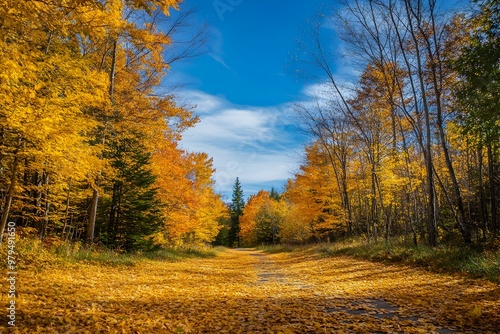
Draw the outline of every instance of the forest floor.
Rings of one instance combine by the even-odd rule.
[[[487,281],[433,273],[405,266],[376,263],[340,256],[325,258],[316,253],[304,251],[275,254],[269,254],[253,249],[232,249],[220,252],[213,258],[194,258],[171,262],[145,259],[133,265],[109,266],[93,263],[79,263],[49,266],[35,270],[19,269],[17,285],[18,299],[15,328],[7,328],[6,319],[0,326],[0,333],[246,333],[500,333],[500,285]],[[6,283],[2,280],[2,292],[7,289]],[[2,304],[6,304],[4,293],[2,293]]]

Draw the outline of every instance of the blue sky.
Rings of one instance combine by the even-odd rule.
[[[297,50],[297,40],[306,37],[307,21],[321,9],[321,0],[311,0],[306,2],[250,0],[218,0],[212,1],[186,0],[180,8],[197,7],[195,21],[198,26],[205,22],[207,39],[204,55],[173,64],[168,79],[169,84],[182,84],[175,93],[184,103],[198,106],[195,110],[202,121],[184,134],[181,146],[190,151],[204,151],[214,158],[216,189],[226,200],[230,199],[235,178],[239,176],[246,197],[262,189],[274,189],[282,190],[287,179],[291,178],[300,165],[303,148],[308,139],[300,129],[291,105],[310,98],[315,83],[302,81],[294,75],[290,60]]]
[[[325,98],[325,78],[308,79],[296,77],[294,70],[303,66],[292,61],[293,56],[301,57],[298,40],[307,45],[312,43],[309,32],[312,23],[318,23],[318,13],[329,15],[338,3],[334,1],[314,0],[304,1],[264,0],[185,0],[181,5],[181,12],[193,7],[198,10],[191,19],[192,24],[180,37],[188,36],[190,31],[206,24],[206,42],[202,55],[173,64],[164,84],[177,87],[174,92],[180,103],[197,106],[194,111],[201,117],[201,122],[184,133],[181,147],[189,151],[205,152],[213,158],[217,191],[223,194],[225,200],[230,200],[235,177],[239,177],[246,197],[262,189],[269,190],[273,187],[282,191],[286,182],[298,170],[303,158],[303,147],[310,140],[301,128],[293,109],[294,104],[306,105]],[[336,36],[336,25],[328,18],[321,21],[321,39],[327,48],[335,76],[341,84],[352,86],[359,74],[359,69],[351,57],[342,57],[346,48]],[[454,0],[441,3],[452,8],[469,2],[464,0]],[[352,92],[346,89],[345,94]]]

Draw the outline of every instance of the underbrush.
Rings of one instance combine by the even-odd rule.
[[[400,263],[423,268],[440,273],[456,273],[475,278],[484,278],[494,282],[500,282],[500,251],[494,248],[484,247],[469,247],[461,245],[441,245],[434,248],[423,245],[416,246],[406,241],[394,239],[389,242],[380,242],[367,244],[366,241],[354,240],[335,243],[327,243],[304,246],[275,245],[260,248],[266,252],[273,253],[303,251],[318,253],[324,256],[350,256],[355,258],[387,263]]]
[[[199,245],[188,245],[172,248],[162,248],[156,251],[144,252],[123,252],[109,249],[105,247],[97,245],[88,247],[79,242],[71,242],[58,239],[49,239],[42,241],[39,238],[30,237],[26,238],[17,238],[14,249],[15,253],[12,258],[16,261],[15,267],[19,269],[32,267],[37,268],[58,265],[65,266],[63,265],[82,263],[92,263],[113,266],[132,266],[141,261],[147,260],[160,261],[178,261],[190,258],[207,258],[216,256],[222,249],[221,248]],[[3,243],[0,247],[0,259],[0,268],[7,268],[8,250],[7,243]]]

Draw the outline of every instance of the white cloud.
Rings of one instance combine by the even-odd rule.
[[[184,98],[182,99],[189,101],[189,105],[190,104],[196,107],[196,113],[201,114],[208,114],[219,110],[224,107],[227,102],[222,97],[215,96],[199,91],[192,90],[188,93],[178,94]]]
[[[211,53],[207,54],[218,63],[230,71],[236,74],[227,64],[223,58],[223,56],[226,54],[222,53],[220,54],[211,52]]]
[[[309,98],[325,98],[330,95],[331,95],[331,91],[332,87],[330,83],[324,82],[322,83],[315,83],[305,86],[302,90],[302,94]]]
[[[223,49],[224,40],[222,34],[220,30],[212,26],[209,28],[210,42],[209,50],[208,55],[224,67],[235,74],[237,74],[232,69],[226,62],[224,58],[226,55]]]
[[[227,197],[231,193],[235,178],[239,177],[243,185],[251,190],[244,192],[247,196],[258,190],[271,184],[278,188],[282,186],[292,175],[300,160],[297,156],[297,152],[302,151],[303,140],[298,132],[290,132],[290,109],[288,105],[269,107],[236,106],[223,98],[196,91],[185,91],[181,96],[199,107],[194,110],[201,114],[201,122],[184,133],[181,146],[189,151],[200,151],[205,152],[212,157],[216,170],[215,179],[217,183],[217,189]]]
[[[235,105],[222,96],[211,95],[197,90],[185,90],[176,94],[189,105],[196,105],[195,112],[201,116],[201,121],[193,128],[187,130],[183,135],[181,147],[192,152],[205,152],[213,158],[213,162],[216,172],[214,176],[217,191],[221,192],[226,200],[230,200],[233,185],[236,177],[240,177],[246,197],[255,193],[259,190],[273,187],[281,189],[288,178],[292,177],[300,165],[304,145],[308,139],[306,134],[302,132],[300,122],[293,109],[294,102],[282,105],[266,107],[247,106]],[[302,89],[303,101],[296,101],[306,107],[316,108],[318,102],[322,105],[326,105],[331,102],[332,87],[329,82],[309,84]],[[343,86],[348,84],[342,81]]]
[[[302,107],[313,110],[319,107],[324,108],[331,108],[332,103],[343,107],[344,103],[341,97],[338,93],[336,89],[330,81],[324,81],[307,85],[302,89],[302,93],[305,97],[304,101],[299,102]],[[351,81],[346,81],[346,74],[338,75],[338,79],[336,79],[336,85],[342,95],[343,99],[348,100],[354,98],[356,85]],[[353,76],[356,73],[352,72]]]

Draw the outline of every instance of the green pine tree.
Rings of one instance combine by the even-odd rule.
[[[112,157],[112,164],[118,174],[106,187],[106,192],[112,196],[102,200],[99,211],[100,239],[110,247],[122,249],[127,251],[148,249],[153,246],[147,237],[158,231],[162,221],[160,211],[161,205],[156,196],[156,190],[153,186],[155,177],[149,168],[150,160],[150,155],[142,146],[138,140],[134,138],[120,141],[111,145]]]
[[[498,191],[500,184],[498,177],[500,150],[500,34],[500,0],[488,0],[481,3],[479,13],[472,19],[476,26],[469,44],[462,51],[455,63],[455,68],[459,75],[460,79],[454,92],[457,98],[457,104],[465,133],[475,135],[478,150],[481,151],[486,148],[488,158],[489,200],[490,215],[489,222],[489,227],[494,236],[500,234],[500,219],[498,215]]]
[[[239,231],[240,233],[240,217],[243,213],[243,211],[245,204],[242,188],[238,176],[233,187],[232,201],[229,207],[230,215],[230,227],[228,233],[228,246],[232,247],[236,244],[240,247]]]
[[[280,201],[281,197],[280,193],[273,188],[275,187],[271,188],[270,194],[270,198],[274,199],[276,201]]]
[[[216,238],[212,244],[215,246],[229,246],[229,232],[231,225],[231,219],[228,217],[224,217],[219,219],[219,225],[222,226]]]

